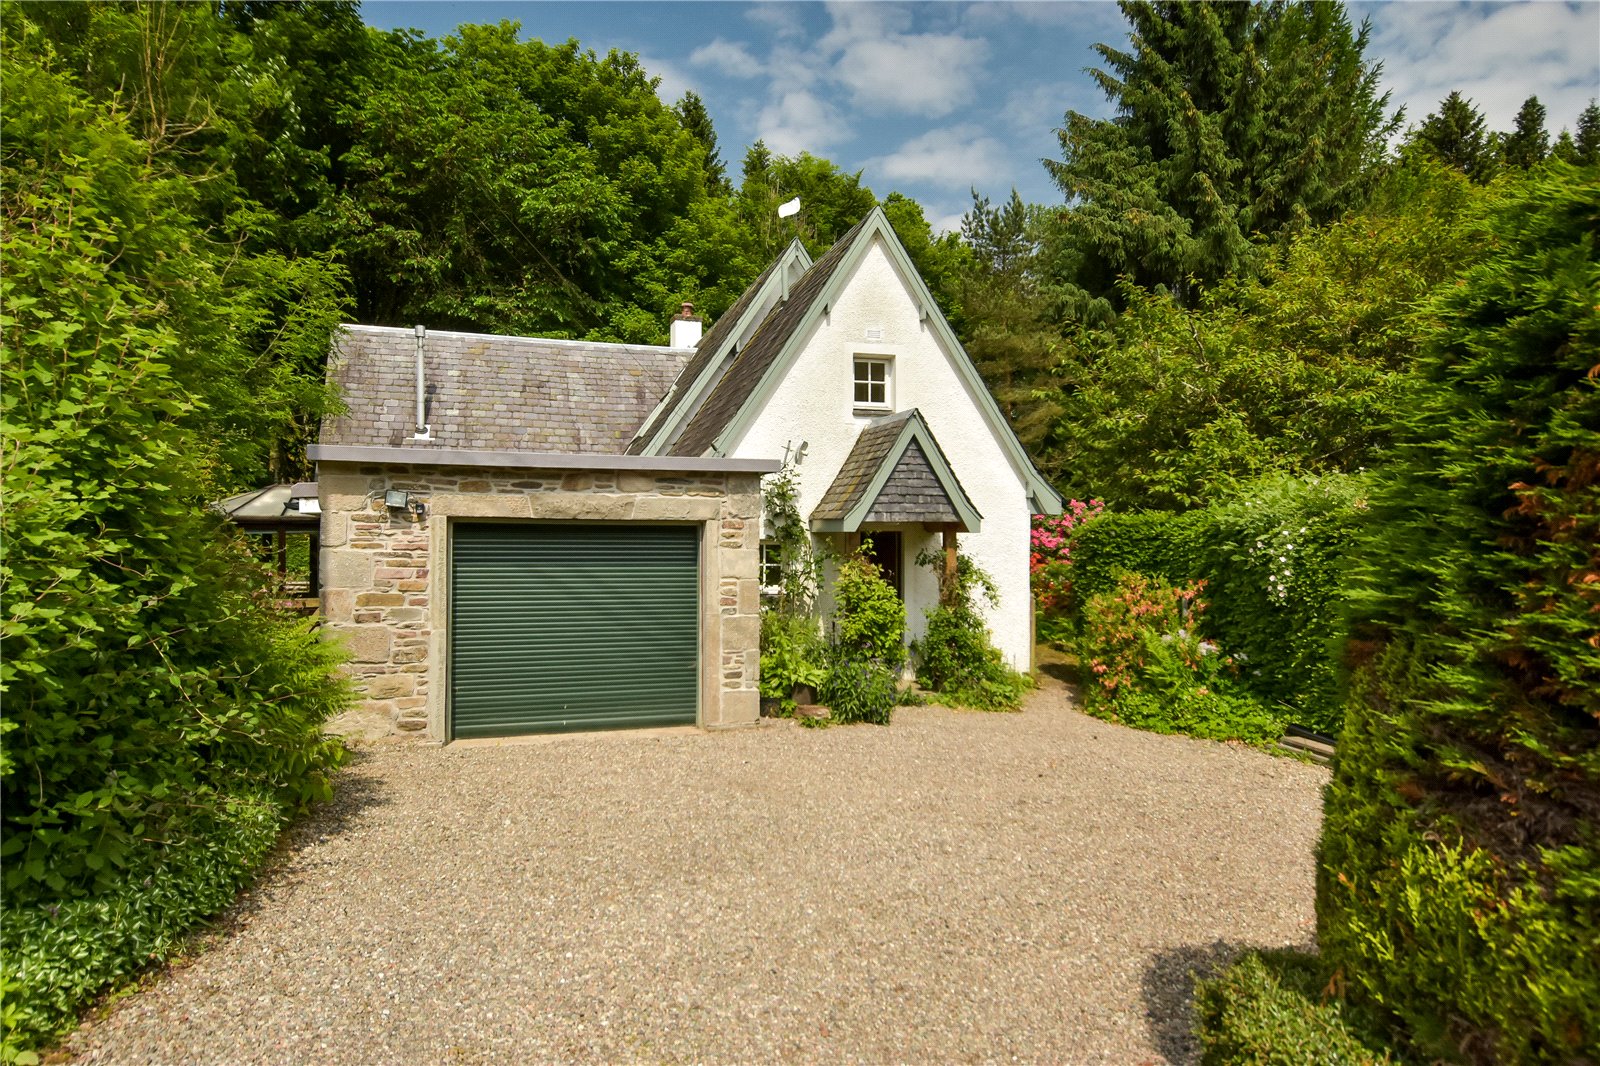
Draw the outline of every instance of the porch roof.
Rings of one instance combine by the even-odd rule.
[[[816,532],[856,532],[866,523],[918,523],[954,526],[965,532],[978,532],[982,518],[954,474],[940,446],[916,409],[872,421],[865,427],[826,493],[810,516],[810,528]]]

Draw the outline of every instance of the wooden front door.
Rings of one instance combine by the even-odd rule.
[[[882,576],[894,589],[897,595],[904,601],[903,567],[903,535],[897,531],[876,530],[862,532],[863,541],[871,544],[865,554],[879,569]]]

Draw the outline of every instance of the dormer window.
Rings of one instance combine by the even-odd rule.
[[[859,410],[878,411],[891,411],[890,393],[891,385],[891,359],[856,356],[854,360],[854,407]]]

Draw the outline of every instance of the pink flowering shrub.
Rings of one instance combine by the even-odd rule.
[[[1045,613],[1060,611],[1066,607],[1071,586],[1070,555],[1073,540],[1079,527],[1101,514],[1105,508],[1101,500],[1095,499],[1085,502],[1074,499],[1068,502],[1060,516],[1034,515],[1032,522],[1030,568],[1032,588],[1038,609]]]
[[[1281,736],[1283,724],[1278,713],[1238,689],[1236,660],[1201,641],[1196,632],[1207,606],[1201,595],[1207,584],[1203,580],[1175,586],[1157,578],[1123,572],[1114,591],[1093,596],[1085,606],[1083,630],[1074,648],[1086,672],[1082,706],[1089,714],[1150,731],[1267,744]]]

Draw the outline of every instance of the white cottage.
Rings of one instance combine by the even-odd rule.
[[[993,640],[1014,667],[1027,669],[1030,659],[1029,514],[1061,512],[1061,498],[1031,463],[879,208],[814,263],[795,241],[702,337],[688,311],[673,323],[672,347],[656,348],[359,327],[346,329],[331,367],[350,410],[327,423],[315,448],[322,519],[324,616],[354,649],[369,727],[426,730],[436,738],[680,723],[714,727],[751,723],[758,716],[760,505],[757,480],[788,461],[800,484],[800,508],[819,544],[848,548],[868,534],[880,565],[904,598],[912,638],[939,596],[939,575],[914,563],[920,553],[957,544],[996,581],[1000,603],[986,614]]]
[[[938,603],[938,576],[913,564],[920,553],[942,547],[945,532],[958,532],[960,547],[996,580],[1001,603],[987,615],[994,640],[1014,668],[1027,669],[1031,655],[1031,608],[1028,567],[1030,514],[1061,512],[1061,498],[1030,461],[880,209],[875,209],[814,264],[796,241],[718,322],[628,449],[631,454],[790,460],[800,482],[800,510],[818,538],[869,534],[881,565],[903,594],[911,637],[920,636],[925,611]]]

